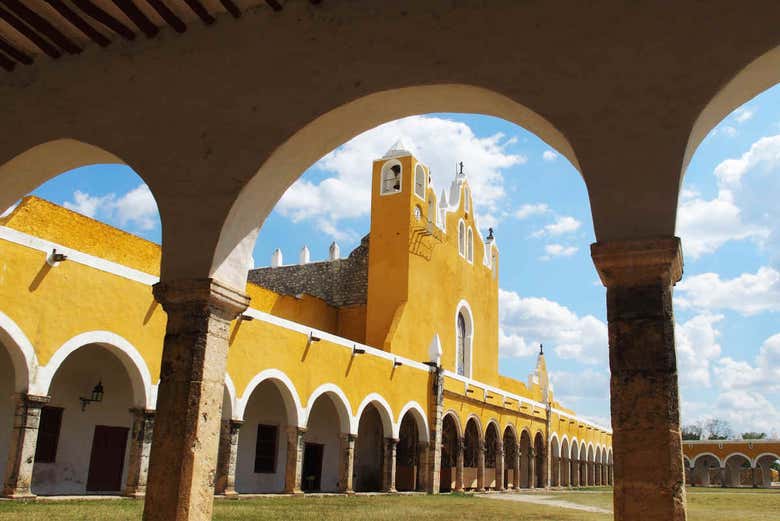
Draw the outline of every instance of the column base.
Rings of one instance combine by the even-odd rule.
[[[144,491],[126,491],[124,495],[126,497],[133,499],[144,499],[146,495]]]
[[[37,495],[30,492],[14,493],[8,493],[4,492],[2,496],[3,498],[11,500],[22,501],[29,500],[33,500],[37,499]]]
[[[240,494],[234,490],[230,491],[226,491],[221,495],[226,499],[235,500],[239,500]]]

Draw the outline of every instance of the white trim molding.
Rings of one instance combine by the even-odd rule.
[[[324,383],[315,389],[308,398],[302,417],[301,424],[303,427],[307,427],[312,408],[317,399],[323,395],[328,395],[337,411],[339,415],[341,434],[357,434],[357,430],[352,428],[354,424],[351,405],[345,393],[336,385],[332,383]]]
[[[255,389],[262,383],[266,381],[271,381],[276,387],[283,400],[287,414],[287,419],[288,425],[295,426],[305,426],[300,422],[304,416],[304,411],[297,391],[292,381],[285,373],[278,369],[270,368],[257,373],[247,385],[244,390],[240,398],[236,399],[236,408],[235,417],[238,419],[243,419],[247,405]]]
[[[430,441],[430,433],[428,424],[427,415],[419,403],[415,401],[409,401],[403,406],[398,415],[396,423],[397,430],[392,436],[397,439],[400,438],[400,427],[405,415],[409,413],[417,425],[419,440],[426,443]]]
[[[14,390],[18,393],[26,393],[35,379],[39,364],[34,347],[22,330],[13,320],[4,313],[0,312],[0,342],[5,346],[12,363],[14,372]]]

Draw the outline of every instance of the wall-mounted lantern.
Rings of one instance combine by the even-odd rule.
[[[81,411],[85,411],[87,404],[94,402],[101,402],[103,398],[104,394],[104,389],[100,380],[97,385],[95,385],[90,396],[91,397],[79,397],[82,405]]]

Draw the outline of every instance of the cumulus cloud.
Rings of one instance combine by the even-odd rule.
[[[780,422],[780,412],[773,401],[770,401],[762,392],[739,390],[731,390],[721,393],[718,397],[713,408],[716,412],[715,416],[726,420],[740,432],[753,431],[764,432],[768,434],[777,433]]]
[[[507,148],[514,141],[499,133],[484,138],[476,136],[467,124],[433,116],[413,116],[387,123],[361,134],[328,154],[316,163],[315,167],[328,176],[320,180],[300,180],[289,188],[277,205],[278,212],[294,221],[311,220],[322,232],[335,237],[343,227],[342,220],[366,216],[369,212],[371,183],[371,160],[382,157],[390,146],[401,137],[413,155],[428,166],[437,189],[448,188],[454,176],[456,162],[462,161],[471,186],[477,213],[483,226],[487,223],[494,224],[503,216],[501,209],[506,197],[503,181],[503,170],[528,161],[523,155],[508,153]]]
[[[742,106],[733,112],[734,118],[737,122],[741,124],[746,122],[752,118],[754,114],[754,110],[750,108]]]
[[[729,357],[724,357],[719,360],[714,372],[721,387],[728,390],[780,392],[780,334],[775,334],[764,341],[753,364],[743,361],[739,361]]]
[[[531,234],[535,237],[552,236],[559,236],[567,233],[571,233],[579,229],[581,225],[581,222],[570,216],[558,216],[554,222],[544,226],[543,228]]]
[[[596,368],[588,367],[581,371],[574,372],[566,371],[550,371],[550,377],[555,389],[555,399],[565,404],[575,404],[585,399],[598,400],[609,400],[610,390],[610,373],[608,368]],[[596,422],[602,425],[609,426],[609,420]]]
[[[543,343],[553,349],[558,356],[590,364],[599,364],[607,365],[607,324],[591,315],[579,316],[568,308],[558,303],[544,298],[522,297],[514,291],[499,290],[499,345],[500,355],[504,357],[525,356],[534,353],[538,344]]]
[[[128,192],[119,196],[113,193],[98,196],[76,190],[71,201],[64,201],[63,206],[71,210],[125,229],[139,231],[148,231],[156,228],[160,220],[156,203],[152,194],[147,185],[143,183]]]
[[[547,204],[541,203],[535,204],[526,204],[522,205],[519,209],[514,212],[514,217],[521,220],[528,218],[535,215],[547,214],[550,210]]]
[[[714,310],[730,310],[748,316],[763,312],[773,312],[780,311],[780,272],[770,267],[760,267],[755,274],[749,273],[744,273],[732,279],[722,279],[720,275],[715,273],[705,273],[684,278],[676,287],[675,305],[683,309]]]
[[[574,246],[566,246],[558,244],[546,244],[545,247],[545,255],[541,256],[540,260],[546,261],[551,259],[555,257],[567,257],[571,256],[578,251],[578,248]]]
[[[553,151],[548,149],[543,152],[543,160],[549,162],[555,161],[558,157],[558,154]]]
[[[676,324],[675,332],[678,361],[678,372],[682,386],[700,386],[711,387],[710,370],[712,365],[720,354],[721,348],[717,341],[720,332],[716,328],[716,324],[722,320],[724,316],[707,313],[695,316],[686,322]]]

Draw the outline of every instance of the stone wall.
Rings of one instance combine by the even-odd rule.
[[[304,293],[320,298],[335,307],[340,307],[365,304],[367,301],[369,236],[365,236],[359,245],[347,258],[306,264],[254,269],[249,271],[248,281],[280,294],[293,296]]]

